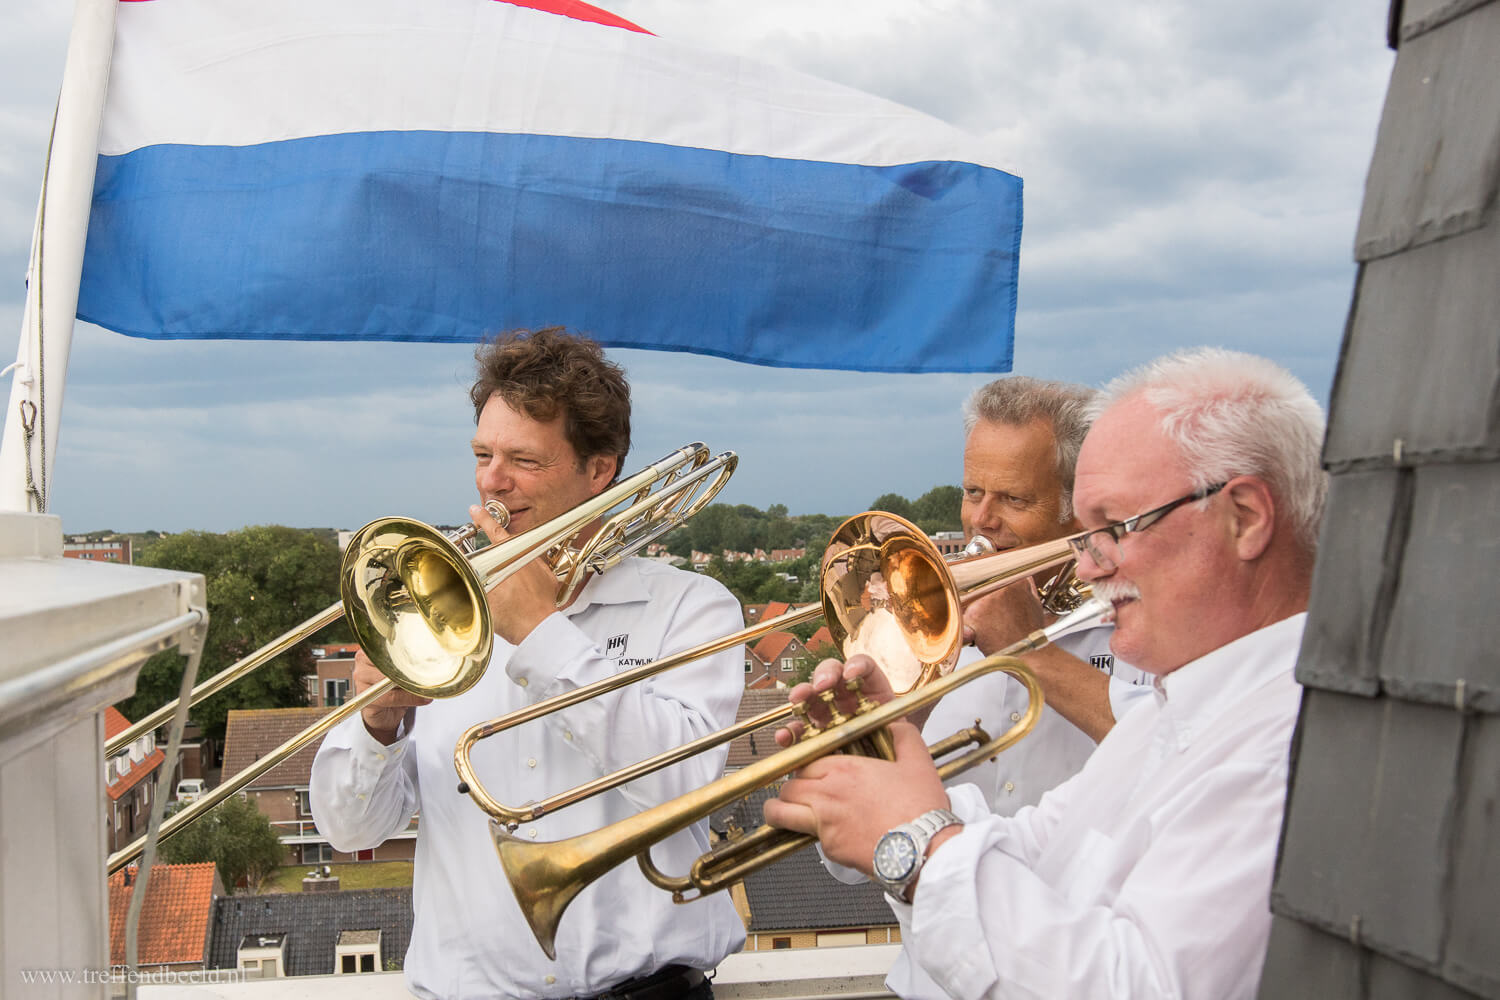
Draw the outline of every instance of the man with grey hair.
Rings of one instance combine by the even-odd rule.
[[[1229,351],[1204,348],[1167,357],[1112,383],[1093,407],[1098,414],[1078,458],[1075,510],[1087,533],[1077,540],[1080,573],[1116,610],[1113,650],[1155,676],[1154,696],[1121,719],[1078,775],[1013,817],[994,816],[969,786],[945,791],[919,733],[905,721],[892,724],[895,761],[836,755],[808,764],[764,809],[769,823],[817,835],[830,859],[871,873],[887,889],[901,923],[904,952],[951,997],[1159,997],[1246,1000],[1255,996],[1270,928],[1269,893],[1286,788],[1288,750],[1301,696],[1292,674],[1305,622],[1325,480],[1319,465],[1322,413],[1304,386],[1270,361]],[[890,689],[868,657],[819,665],[812,688],[829,689],[842,677],[864,676],[867,696],[888,699]]]
[[[1012,375],[977,388],[963,406],[965,437],[961,518],[966,537],[983,536],[999,551],[1038,544],[1077,532],[1072,506],[1072,484],[1077,457],[1089,425],[1087,408],[1094,390],[1073,384]],[[1045,691],[1043,716],[1029,736],[1006,753],[952,780],[951,784],[974,783],[984,791],[994,812],[1006,816],[1039,801],[1043,794],[1078,771],[1119,716],[1150,692],[1148,675],[1117,659],[1109,650],[1109,625],[1075,633],[1026,658]],[[972,602],[965,610],[965,636],[971,641],[959,659],[959,668],[997,651],[1048,623],[1036,587],[1046,579],[1037,581],[1028,580]],[[1006,674],[991,674],[936,705],[922,730],[930,743],[982,720],[993,735],[1000,733],[1028,709],[1026,687]]]

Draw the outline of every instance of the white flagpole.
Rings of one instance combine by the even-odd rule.
[[[0,443],[0,511],[45,512],[51,483],[96,166],[98,138],[112,60],[117,0],[77,0],[27,272],[27,295],[16,363],[8,369],[12,379],[9,402],[3,414],[4,430]]]

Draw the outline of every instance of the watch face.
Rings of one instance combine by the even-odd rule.
[[[917,856],[915,841],[910,835],[904,832],[891,831],[884,835],[878,843],[874,855],[874,871],[877,876],[888,881],[898,881],[909,875],[915,867]]]

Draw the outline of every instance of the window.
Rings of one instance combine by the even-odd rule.
[[[325,694],[324,698],[326,706],[333,707],[342,705],[346,698],[350,680],[344,679],[329,679],[324,681]]]
[[[336,945],[336,973],[341,975],[365,973],[372,973],[380,969],[380,929],[372,930],[348,930],[340,932]]]
[[[744,666],[745,673],[750,673],[752,670],[752,661],[747,658],[745,662],[745,668]]]
[[[312,813],[310,805],[310,791],[307,789],[300,789],[296,791],[297,801],[297,816],[300,818],[311,817]]]
[[[301,864],[321,864],[333,862],[333,850],[330,844],[326,843],[305,844],[301,846]]]
[[[772,943],[772,948],[778,950],[791,948],[791,937],[774,937]]]
[[[795,667],[795,657],[783,657],[780,662],[782,671],[787,672],[791,672]]]
[[[279,978],[285,973],[285,934],[248,935],[243,938],[237,953],[237,968],[244,970],[248,979],[259,978]]]

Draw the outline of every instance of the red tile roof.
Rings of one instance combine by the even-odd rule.
[[[130,727],[131,723],[122,713],[112,706],[105,709],[106,739],[112,739],[117,735]]]
[[[832,638],[831,633],[827,625],[823,625],[811,636],[805,645],[808,650],[821,655],[836,655],[837,649]],[[826,646],[833,647],[833,653],[824,653],[820,650],[820,646]]]
[[[213,911],[213,898],[224,894],[213,862],[153,866],[138,926],[138,958],[141,966],[190,963],[202,966],[207,952],[209,922]],[[110,958],[112,965],[125,962],[125,935],[126,919],[137,873],[133,866],[117,872],[109,877]],[[133,885],[125,885],[127,873]]]
[[[130,790],[150,777],[166,760],[163,749],[155,749],[138,763],[133,763],[129,771],[120,776],[113,782],[106,780],[106,790],[111,801],[117,800]],[[106,739],[110,739],[127,729],[131,724],[127,718],[112,706],[107,708],[105,713],[106,731]],[[115,756],[126,756],[122,753]]]
[[[760,620],[764,620],[780,616],[786,613],[792,609],[792,605],[786,602],[777,601],[773,601],[766,604]]]
[[[230,775],[238,773],[317,721],[333,709],[325,707],[236,710],[228,712],[224,745],[223,774]],[[309,784],[311,767],[321,740],[314,741],[249,784],[247,788],[290,787],[305,787]]]
[[[763,663],[772,664],[787,650],[788,646],[798,641],[796,636],[790,632],[774,631],[765,635],[754,647],[754,653]]]

